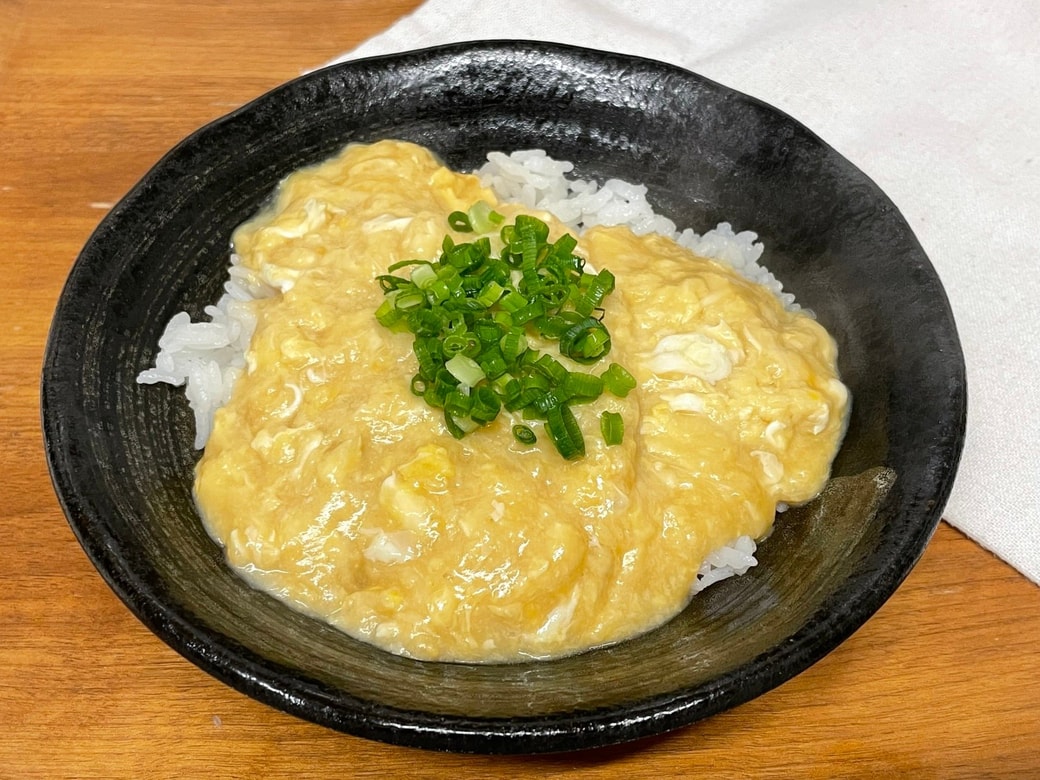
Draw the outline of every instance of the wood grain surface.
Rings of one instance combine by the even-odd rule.
[[[232,777],[669,777],[1040,777],[1040,589],[944,523],[908,581],[868,624],[822,662],[773,692],[718,717],[658,738],[583,754],[503,758],[428,753],[382,745],[329,731],[268,708],[227,688],[185,661],[145,629],[108,589],[73,538],[52,492],[43,455],[38,404],[40,364],[51,313],[77,252],[103,215],[169,147],[201,125],[383,30],[418,4],[415,0],[316,0],[67,2],[36,0],[0,0],[0,259],[8,279],[1,291],[8,318],[0,329],[0,447],[3,589],[0,599],[0,778]]]

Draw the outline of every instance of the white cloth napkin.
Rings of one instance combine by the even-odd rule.
[[[553,41],[666,60],[771,103],[804,123],[876,181],[900,207],[938,271],[951,300],[967,360],[969,407],[967,441],[958,476],[945,512],[946,519],[1040,584],[1040,287],[1037,246],[1040,229],[1040,10],[1036,0],[917,0],[657,0],[429,0],[408,17],[339,59],[349,59],[466,40],[510,38]]]

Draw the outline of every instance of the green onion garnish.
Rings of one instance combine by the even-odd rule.
[[[466,213],[459,211],[455,211],[450,214],[448,218],[448,222],[451,228],[458,232],[472,232],[473,228]]]
[[[629,392],[636,387],[636,380],[629,372],[620,365],[616,363],[611,363],[607,370],[600,376],[604,383],[606,389],[616,396],[622,398],[626,397]]]
[[[537,440],[536,434],[529,426],[522,424],[517,424],[512,427],[512,434],[517,441],[525,445],[533,445]]]
[[[556,448],[565,459],[570,460],[581,458],[585,455],[585,443],[581,431],[570,407],[565,404],[558,404],[550,407],[546,412],[546,426]]]
[[[594,366],[611,351],[610,334],[602,320],[602,303],[616,286],[611,272],[585,273],[585,260],[575,254],[577,239],[567,234],[550,244],[548,225],[534,217],[520,214],[511,225],[483,201],[464,211],[452,212],[447,222],[455,232],[482,234],[470,243],[456,244],[450,234],[444,237],[441,256],[435,261],[411,260],[395,263],[377,280],[386,296],[375,312],[376,320],[393,331],[411,331],[418,371],[410,381],[411,392],[443,412],[446,429],[457,439],[495,420],[503,408],[529,421],[540,420],[557,450],[568,460],[585,455],[585,440],[570,405],[596,400],[605,389],[622,398],[637,384],[631,374],[615,362],[600,374],[569,370],[553,356],[530,348],[529,335],[557,342],[560,354],[580,364]],[[604,411],[599,422],[606,444],[619,444],[624,431],[621,415]],[[523,445],[535,444],[537,436],[528,424],[513,425],[512,436]],[[487,233],[497,230],[504,248],[495,255]]]
[[[608,411],[603,411],[600,417],[600,422],[601,432],[604,442],[609,446],[617,445],[622,442],[624,433],[624,423],[623,418],[619,413]]]
[[[472,388],[487,377],[476,360],[463,354],[456,354],[444,363],[444,367],[462,384]]]

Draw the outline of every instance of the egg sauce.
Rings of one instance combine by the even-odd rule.
[[[208,531],[225,549],[229,564],[251,584],[367,643],[416,659],[469,662],[505,662],[565,655],[638,635],[666,621],[688,604],[699,566],[710,552],[744,535],[759,539],[770,530],[778,502],[797,505],[821,491],[843,432],[848,395],[836,372],[836,344],[808,315],[786,311],[769,291],[661,236],[636,236],[625,227],[586,230],[576,251],[595,269],[610,268],[618,284],[604,304],[613,346],[609,359],[627,367],[639,385],[624,399],[605,393],[593,403],[572,407],[586,437],[586,457],[565,462],[536,421],[537,444],[526,446],[512,439],[509,413],[458,441],[446,432],[442,414],[408,391],[416,367],[411,334],[387,331],[373,317],[384,295],[375,278],[396,261],[438,256],[450,212],[497,199],[476,177],[447,170],[427,150],[409,143],[386,141],[348,147],[335,158],[287,177],[271,206],[236,231],[233,241],[241,264],[280,292],[255,303],[257,322],[244,374],[220,411],[196,473],[195,494]],[[608,409],[622,414],[626,431],[622,444],[607,447],[599,435],[599,414]],[[546,213],[530,212],[551,225],[552,239],[566,231]],[[508,221],[522,209],[498,203]],[[458,243],[474,237],[451,233]]]

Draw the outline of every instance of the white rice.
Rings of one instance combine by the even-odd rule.
[[[700,567],[691,593],[696,594],[715,583],[733,576],[741,576],[758,563],[754,555],[757,549],[755,541],[749,536],[744,535],[739,537],[729,545],[718,549],[711,553]]]
[[[510,153],[492,152],[487,155],[488,162],[477,172],[483,184],[493,189],[503,202],[513,202],[552,213],[576,233],[596,225],[626,225],[637,234],[655,233],[670,237],[696,254],[723,262],[745,277],[770,289],[789,310],[799,306],[770,271],[757,263],[764,250],[753,231],[734,232],[729,223],[723,223],[701,235],[688,228],[680,231],[673,221],[654,212],[646,197],[647,187],[612,178],[603,183],[566,177],[575,167],[570,162],[553,160],[542,150],[527,150]],[[202,449],[208,439],[215,411],[230,398],[232,387],[246,367],[245,357],[256,324],[251,302],[277,293],[238,263],[238,257],[232,253],[229,277],[220,300],[204,309],[209,322],[193,322],[185,311],[173,316],[160,339],[155,366],[138,374],[137,381],[144,384],[166,383],[183,387],[195,420],[195,448]],[[744,535],[731,544],[712,553],[699,569],[693,594],[725,578],[742,574],[757,564],[755,541]]]
[[[570,162],[553,160],[542,150],[527,150],[511,153],[492,152],[487,155],[488,162],[477,172],[483,184],[493,189],[502,200],[549,212],[577,232],[596,225],[626,225],[637,235],[655,233],[669,237],[698,255],[725,263],[745,277],[770,289],[788,309],[798,310],[794,295],[783,292],[782,285],[768,269],[758,263],[764,248],[752,231],[734,232],[730,224],[724,222],[701,236],[689,228],[679,231],[673,221],[654,212],[646,197],[648,187],[610,178],[601,186],[594,181],[566,178],[574,166]]]
[[[195,449],[202,449],[208,439],[215,411],[229,400],[233,385],[246,366],[245,356],[250,344],[256,323],[252,301],[274,295],[275,291],[256,277],[252,271],[240,265],[237,255],[232,254],[224,293],[215,305],[204,307],[210,322],[192,322],[188,313],[182,311],[172,317],[159,340],[159,350],[154,367],[141,372],[136,379],[139,384],[167,383],[176,386],[185,386],[185,393],[195,418]]]

